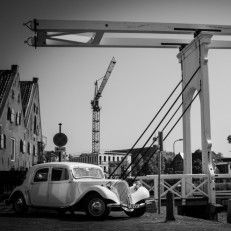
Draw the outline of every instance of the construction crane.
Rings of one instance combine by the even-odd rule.
[[[102,92],[107,82],[116,63],[116,61],[114,57],[113,57],[109,65],[101,83],[100,87],[98,89],[98,81],[103,78],[101,78],[95,81],[95,85],[94,96],[93,100],[91,101],[92,111],[92,153],[96,154],[100,152],[100,111],[99,100],[100,96],[101,98]]]

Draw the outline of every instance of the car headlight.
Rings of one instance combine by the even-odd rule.
[[[134,190],[138,190],[142,185],[143,184],[139,181],[135,181],[133,185],[134,186]]]

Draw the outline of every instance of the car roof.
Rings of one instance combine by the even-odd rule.
[[[49,162],[47,163],[43,163],[35,165],[31,168],[35,168],[45,167],[56,166],[65,166],[70,168],[81,167],[93,167],[97,168],[102,169],[100,166],[92,164],[87,163],[75,162]]]

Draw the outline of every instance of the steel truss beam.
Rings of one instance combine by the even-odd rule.
[[[65,20],[67,21],[59,20],[37,20],[35,19],[24,24],[26,26],[35,33],[35,36],[27,39],[26,43],[35,47],[107,47],[156,48],[178,48],[187,44],[189,44],[195,35],[202,32],[217,36],[225,36],[230,38],[230,40],[218,40],[216,37],[209,46],[210,49],[231,49],[231,26],[227,25],[186,24],[176,23],[161,23],[139,22],[124,22],[102,21],[81,21]],[[173,35],[178,35],[179,39],[167,38],[167,36],[171,36]],[[161,34],[161,38],[156,38],[155,34]],[[189,38],[179,38],[186,35]]]

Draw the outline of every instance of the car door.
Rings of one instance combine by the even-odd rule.
[[[47,206],[48,196],[48,181],[49,171],[49,167],[46,167],[38,169],[35,172],[30,185],[29,192],[31,203],[34,206]]]
[[[49,203],[48,201],[49,206],[54,207],[60,207],[67,206],[72,202],[74,193],[73,187],[73,183],[70,178],[68,169],[65,167],[61,167],[57,166],[59,167],[52,167],[51,172],[51,179],[49,183]]]

